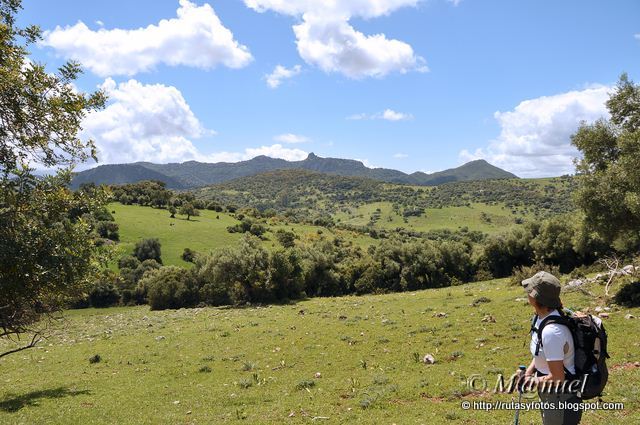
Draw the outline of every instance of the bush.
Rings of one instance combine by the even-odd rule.
[[[185,248],[181,256],[182,260],[186,262],[194,263],[195,262],[195,258],[197,253],[189,248]]]
[[[275,236],[279,243],[285,248],[290,248],[295,246],[296,233],[282,229],[276,231]]]
[[[96,231],[100,237],[114,241],[119,241],[119,228],[118,224],[112,221],[99,221],[96,226]]]
[[[615,302],[620,305],[631,308],[634,307],[640,307],[640,281],[628,283],[621,288],[618,292],[615,297]]]
[[[99,278],[92,287],[89,292],[89,300],[92,306],[98,308],[103,308],[112,306],[118,304],[120,300],[120,293],[117,286],[118,276],[112,273],[107,273]]]
[[[136,243],[133,254],[140,262],[150,259],[154,260],[161,264],[162,264],[161,255],[161,245],[158,239],[155,238],[151,239],[144,239]]]
[[[135,257],[131,255],[126,255],[121,257],[118,261],[118,268],[121,269],[127,268],[130,269],[135,269],[140,265],[140,261]]]
[[[166,266],[148,273],[139,281],[139,287],[146,290],[148,301],[152,310],[175,309],[194,306],[198,303],[197,288],[195,280],[191,272],[185,269],[174,266]]]

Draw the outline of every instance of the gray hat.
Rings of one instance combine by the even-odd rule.
[[[556,277],[549,273],[544,271],[540,271],[530,278],[523,280],[521,284],[529,295],[533,297],[540,305],[550,308],[561,308],[561,303],[560,296],[561,286],[560,282]]]

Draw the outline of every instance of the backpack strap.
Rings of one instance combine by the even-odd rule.
[[[569,318],[565,315],[558,316],[548,316],[544,318],[541,322],[539,327],[535,331],[538,337],[538,341],[536,347],[535,355],[537,356],[541,347],[543,346],[542,341],[542,332],[545,326],[549,324],[558,324],[567,326],[571,332],[571,328]],[[564,372],[566,377],[573,377],[574,375],[563,365]]]
[[[570,324],[568,318],[562,315],[558,316],[548,316],[543,319],[537,329],[532,326],[532,331],[536,331],[538,339],[535,354],[537,356],[541,347],[543,346],[542,341],[542,332],[544,328],[547,324],[558,324],[566,326],[571,330]],[[534,319],[538,317],[536,316]]]

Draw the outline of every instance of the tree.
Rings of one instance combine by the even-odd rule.
[[[580,175],[580,187],[576,195],[577,204],[584,210],[587,228],[598,232],[609,241],[633,238],[637,248],[640,228],[640,168],[637,163],[640,156],[640,87],[623,74],[610,98],[607,102],[607,107],[611,115],[610,121],[602,119],[592,124],[583,123],[572,137],[572,143],[582,152],[582,158],[576,162],[577,170]]]
[[[86,113],[104,107],[105,97],[101,91],[88,95],[77,91],[72,84],[82,70],[77,62],[67,62],[55,73],[45,72],[45,66],[29,61],[27,48],[42,38],[38,26],[16,27],[16,15],[21,7],[21,0],[0,0],[0,338],[16,338],[25,333],[34,335],[28,344],[0,353],[0,357],[32,347],[38,342],[43,331],[42,323],[53,319],[56,313],[85,289],[96,273],[104,251],[99,247],[88,217],[99,212],[106,202],[106,194],[100,189],[69,191],[68,186],[71,179],[70,167],[95,156],[94,143],[79,138],[80,124]],[[42,178],[35,178],[29,164],[57,170],[57,175]]]
[[[168,210],[170,214],[170,218],[175,218],[175,214],[177,213],[177,210],[175,206],[173,205],[169,205]]]
[[[150,239],[144,239],[136,243],[134,248],[133,255],[141,262],[151,259],[156,261],[161,264],[162,263],[161,256],[161,244],[157,238],[152,238]]]
[[[281,245],[285,248],[291,248],[295,246],[296,233],[282,229],[278,229],[275,234],[276,238]]]
[[[188,202],[185,202],[180,208],[179,213],[183,215],[187,215],[187,220],[190,220],[191,215],[192,216],[199,216],[200,214],[199,210],[198,210],[194,207],[192,203]]]

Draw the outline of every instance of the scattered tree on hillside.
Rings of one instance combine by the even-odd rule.
[[[136,243],[133,254],[140,262],[147,260],[154,260],[159,263],[162,264],[161,255],[161,245],[158,239],[154,238],[150,239],[144,239]]]
[[[199,216],[200,214],[199,210],[196,209],[192,203],[188,202],[186,202],[180,207],[179,212],[181,215],[185,215],[187,216],[187,220],[190,220],[191,215],[192,216]]]
[[[71,192],[68,188],[71,178],[69,167],[95,156],[94,143],[79,138],[80,124],[86,113],[104,107],[105,97],[102,91],[87,95],[76,90],[72,85],[82,70],[77,62],[67,62],[54,73],[47,72],[44,65],[29,61],[27,48],[42,38],[38,26],[16,27],[16,15],[21,7],[21,0],[1,0],[0,5],[0,338],[16,338],[16,348],[0,353],[0,357],[32,347],[39,341],[47,321],[73,298],[81,293],[97,270],[101,252],[89,217],[100,210],[107,200],[103,190]],[[56,175],[45,178],[34,178],[30,164],[59,170]],[[26,332],[32,335],[26,345],[17,345],[17,339]]]
[[[601,119],[592,124],[582,124],[578,131],[572,136],[572,143],[582,152],[582,158],[577,163],[577,170],[581,175],[581,185],[576,197],[577,203],[585,211],[587,227],[596,231],[610,241],[620,239],[637,247],[640,245],[640,170],[638,166],[640,155],[640,87],[623,74],[620,79],[615,90],[607,102],[607,107],[611,115],[610,120]]]

